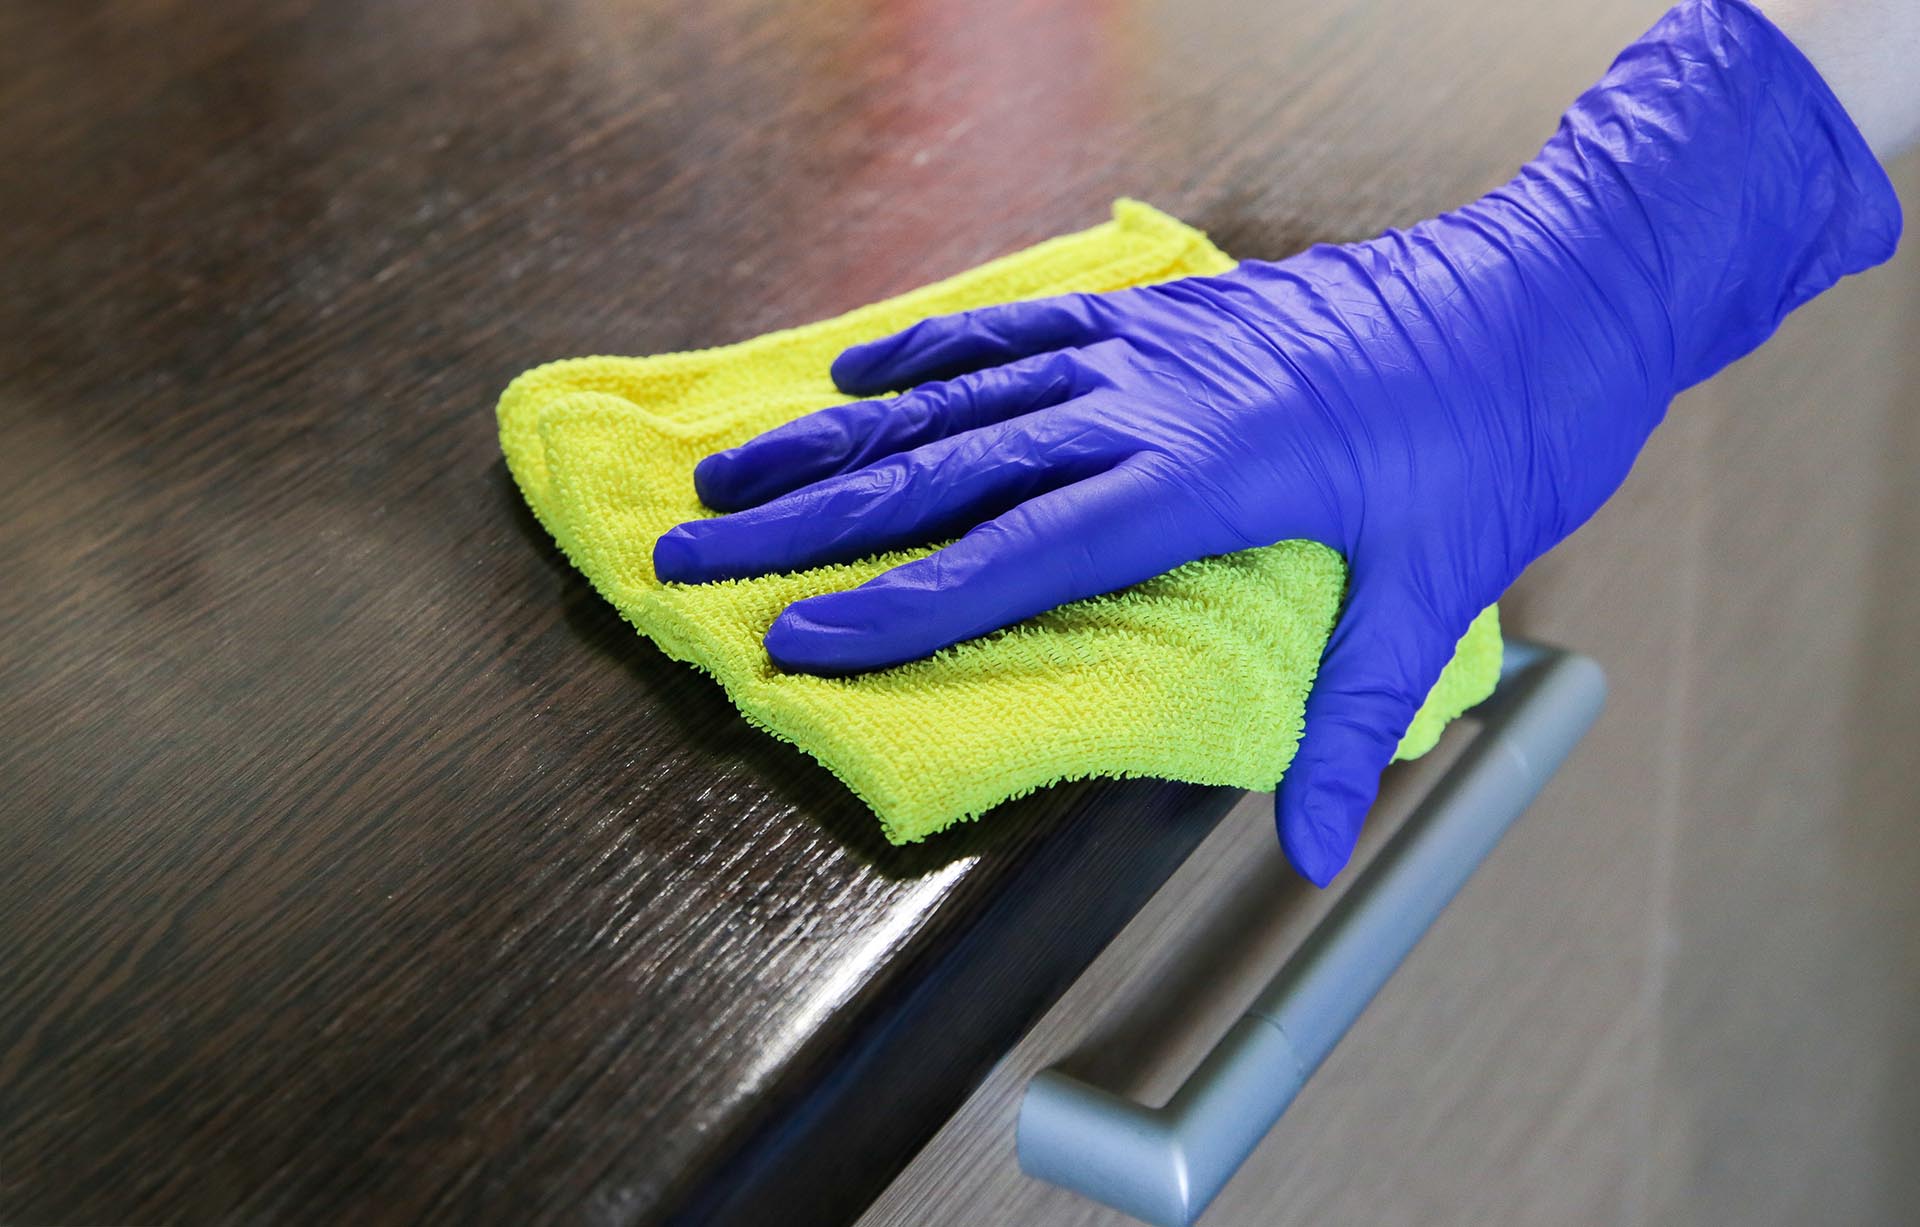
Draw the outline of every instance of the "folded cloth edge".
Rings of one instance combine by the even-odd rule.
[[[1168,776],[1119,766],[1071,769],[998,792],[989,800],[934,820],[891,803],[854,755],[823,737],[814,716],[792,710],[784,695],[763,688],[747,693],[708,663],[715,656],[714,636],[695,622],[664,608],[635,607],[632,591],[621,594],[564,521],[547,467],[548,437],[541,415],[557,403],[552,393],[572,375],[586,375],[601,361],[641,362],[663,375],[738,360],[803,339],[816,344],[823,333],[842,332],[852,339],[875,320],[915,306],[917,300],[938,304],[950,282],[997,272],[1016,261],[1032,264],[1042,255],[1118,226],[1149,238],[1146,253],[1130,260],[1122,278],[1129,283],[1221,269],[1233,264],[1198,231],[1146,205],[1124,199],[1114,204],[1113,220],[1100,227],[1052,239],[895,298],[873,303],[841,316],[723,346],[638,359],[565,359],[527,371],[505,389],[498,410],[502,446],[511,472],[531,510],[569,558],[626,619],[670,656],[694,665],[720,682],[750,724],[809,753],[873,808],[889,840],[907,843],[1053,782],[1092,777]],[[1497,674],[1500,645],[1496,610],[1489,608],[1470,628],[1456,655],[1404,737],[1396,757],[1415,758],[1435,745],[1446,724],[1490,693]],[[1239,778],[1193,778],[1206,773],[1187,772],[1173,778],[1259,789],[1273,783]],[[630,405],[648,419],[651,428],[671,432],[677,424]],[[1058,285],[1045,285],[1036,292],[1058,292]],[[1110,283],[1116,273],[1102,270]]]

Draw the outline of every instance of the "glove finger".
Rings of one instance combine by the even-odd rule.
[[[657,539],[654,552],[656,575],[668,582],[706,582],[848,562],[890,550],[953,537],[1027,499],[1111,467],[1126,454],[1127,443],[1074,408],[1075,403],[956,435],[889,457],[856,472],[834,476],[743,512],[679,525]]]
[[[979,636],[1069,602],[1127,587],[1200,557],[1241,547],[1217,516],[1193,507],[1151,454],[1140,454],[1093,476],[1026,501],[932,555],[897,567],[853,590],[796,601],[773,624],[765,641],[770,655],[781,668],[825,674],[858,673],[919,659],[955,642]]]
[[[1306,706],[1304,737],[1276,793],[1276,818],[1282,846],[1295,869],[1318,886],[1325,886],[1349,861],[1368,810],[1377,796],[1381,773],[1392,759],[1410,723],[1451,656],[1460,635],[1436,626],[1421,606],[1395,584],[1356,570],[1345,610],[1329,642]]]
[[[1056,351],[941,382],[925,384],[897,398],[856,402],[824,409],[776,427],[735,448],[711,454],[697,465],[693,480],[702,503],[716,510],[737,512],[829,477],[862,469],[886,457],[944,438],[1063,402],[1085,389],[1084,366],[1071,351]]]
[[[1111,335],[1116,301],[1135,292],[1121,291],[1111,294],[1074,294],[992,306],[924,320],[894,335],[846,349],[830,368],[835,384],[849,395],[872,396],[933,380],[944,379],[1048,351],[1091,344]]]

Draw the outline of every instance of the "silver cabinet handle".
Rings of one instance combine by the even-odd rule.
[[[1148,1108],[1050,1069],[1034,1075],[1024,1095],[1016,1132],[1022,1170],[1162,1227],[1192,1224],[1287,1108],[1300,1089],[1597,718],[1607,686],[1597,663],[1562,649],[1509,641],[1495,693],[1474,711],[1482,731],[1232,1029],[1216,1045],[1163,1109]]]

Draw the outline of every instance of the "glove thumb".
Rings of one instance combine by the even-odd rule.
[[[1297,871],[1322,888],[1349,862],[1366,815],[1376,797],[1382,772],[1392,759],[1410,723],[1449,658],[1458,636],[1448,638],[1426,611],[1399,588],[1356,577],[1350,588],[1347,606],[1330,639],[1306,706],[1304,735],[1276,794],[1276,819],[1282,848]]]

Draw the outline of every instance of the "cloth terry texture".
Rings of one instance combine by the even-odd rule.
[[[854,586],[929,550],[902,551],[805,572],[702,585],[666,585],[654,578],[653,542],[673,525],[710,514],[696,498],[691,473],[700,458],[827,405],[846,401],[828,378],[829,363],[847,345],[888,335],[922,318],[1015,299],[1129,286],[1228,269],[1234,263],[1199,232],[1143,204],[1121,200],[1109,222],[1008,255],[948,279],[830,320],[714,349],[642,358],[588,357],[543,364],[512,381],[497,406],[502,452],[529,506],[573,563],[642,635],[714,677],[750,723],[814,756],[872,808],[892,843],[910,843],[1034,789],[1065,779],[1144,776],[1253,789],[1272,789],[1292,758],[1302,729],[1304,703],[1344,596],[1345,562],[1327,546],[1297,540],[1201,560],[1124,591],[1082,601],[904,666],[862,676],[829,678],[779,672],[761,645],[769,625],[788,603]],[[1475,620],[1399,746],[1398,758],[1416,757],[1434,746],[1445,724],[1492,691],[1502,650],[1494,607]]]

